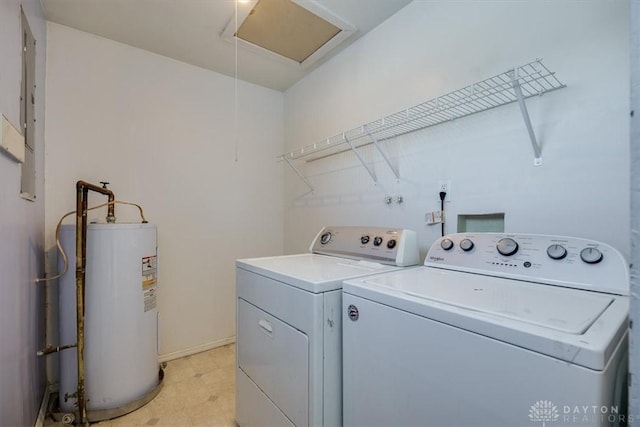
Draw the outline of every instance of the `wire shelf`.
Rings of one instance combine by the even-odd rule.
[[[524,103],[524,99],[566,87],[539,59],[468,86],[451,92],[417,105],[331,137],[324,140],[281,155],[278,159],[285,160],[293,167],[292,161],[304,158],[308,161],[314,161],[347,151],[353,151],[358,156],[356,149],[374,143],[393,171],[393,168],[377,143],[406,134],[515,102],[519,102],[532,142],[537,161],[541,157]]]

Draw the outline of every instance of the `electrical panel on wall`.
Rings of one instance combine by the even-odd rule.
[[[23,164],[25,157],[25,149],[24,138],[17,128],[14,127],[4,115],[2,115],[2,132],[0,135],[0,148],[8,155],[16,161]]]

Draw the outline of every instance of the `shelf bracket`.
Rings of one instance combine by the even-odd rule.
[[[393,166],[390,160],[386,154],[382,149],[379,144],[379,141],[367,130],[366,125],[362,128],[371,140],[376,148],[387,164],[388,166],[394,174],[397,180],[399,180],[399,173]]]
[[[524,120],[531,142],[534,153],[534,165],[538,166],[542,164],[541,151],[540,145],[538,143],[535,134],[533,130],[528,112],[519,82],[518,68],[515,68],[511,74],[512,85]]]
[[[296,174],[305,184],[310,190],[312,192],[314,192],[314,189],[303,174],[297,169],[290,159],[285,156],[281,156],[281,158],[287,162],[287,163]]]
[[[374,182],[374,184],[377,184],[377,178],[376,178],[374,173],[373,172],[369,167],[353,145],[351,141],[345,136],[347,135],[343,133],[343,137],[344,141],[348,144],[351,150],[356,156],[368,173]]]

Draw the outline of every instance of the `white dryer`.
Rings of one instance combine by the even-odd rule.
[[[621,254],[609,245],[589,240],[554,236],[510,234],[469,234],[450,235],[439,240],[429,250],[424,266],[414,269],[347,281],[343,285],[343,390],[345,426],[610,426],[625,424],[628,333],[629,287],[628,266]]]
[[[295,255],[237,260],[236,266],[237,318],[236,421],[241,427],[258,426],[338,426],[342,424],[341,320],[341,289],[343,280],[391,271],[418,264],[419,258],[416,233],[411,230],[364,227],[326,227],[315,238],[310,249],[311,253]]]

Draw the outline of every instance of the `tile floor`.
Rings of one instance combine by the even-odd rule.
[[[151,426],[183,427],[192,426],[216,426],[235,427],[235,344],[228,345],[168,362],[165,369],[164,386],[156,398],[138,410],[120,417],[91,424],[91,426],[108,427]]]

